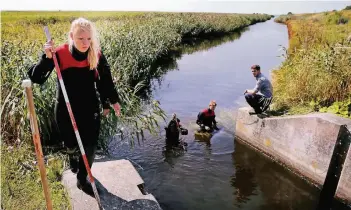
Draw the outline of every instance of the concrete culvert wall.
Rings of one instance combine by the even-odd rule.
[[[237,139],[246,143],[261,151],[287,167],[296,173],[303,176],[321,188],[324,183],[332,157],[335,145],[337,141],[340,129],[342,125],[346,125],[346,132],[349,132],[351,127],[351,120],[326,113],[317,113],[313,114],[283,117],[277,117],[261,118],[256,115],[249,115],[250,108],[245,107],[238,110],[235,132]],[[336,196],[337,197],[351,204],[351,153],[348,143],[344,145],[348,145],[345,149],[346,157],[341,174],[337,189]],[[344,141],[351,141],[350,135],[344,134]]]

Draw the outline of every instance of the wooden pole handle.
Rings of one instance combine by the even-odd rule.
[[[33,96],[31,85],[31,81],[29,80],[24,80],[22,83],[22,87],[24,87],[26,92],[27,104],[29,112],[31,128],[33,140],[34,145],[39,167],[41,178],[43,188],[46,201],[47,207],[48,210],[52,210],[53,209],[52,205],[52,201],[51,201],[47,178],[46,175],[46,171],[43,156],[39,132],[37,119],[35,111]]]

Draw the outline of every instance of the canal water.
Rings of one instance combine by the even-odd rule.
[[[222,209],[243,209],[247,210],[258,209],[293,209],[306,210],[315,209],[320,191],[286,169],[257,152],[235,140],[234,134],[235,122],[235,109],[246,105],[243,93],[245,89],[252,89],[256,83],[249,68],[254,64],[260,64],[263,73],[270,78],[270,70],[279,66],[284,59],[281,55],[285,53],[282,47],[288,47],[288,34],[286,26],[275,23],[273,19],[266,22],[253,25],[238,34],[234,34],[223,39],[211,42],[205,42],[195,47],[185,50],[177,58],[167,73],[153,81],[152,87],[151,98],[158,100],[170,119],[171,113],[176,113],[182,124],[189,130],[189,134],[181,138],[188,143],[187,151],[173,150],[165,150],[164,132],[161,132],[159,137],[147,136],[145,141],[131,149],[128,143],[117,141],[110,145],[111,154],[118,159],[122,158],[130,160],[143,178],[147,191],[154,195],[163,209],[201,209],[205,210]],[[199,141],[194,138],[195,123],[198,112],[207,107],[210,100],[216,100],[217,104],[216,112],[217,120],[223,129],[208,141]]]

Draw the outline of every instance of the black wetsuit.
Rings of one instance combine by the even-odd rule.
[[[87,58],[88,52],[82,53],[73,47],[72,54],[67,44],[56,48],[56,54],[60,68],[63,80],[78,129],[90,167],[91,167],[94,159],[100,127],[100,103],[98,97],[97,91],[99,92],[100,98],[104,108],[108,108],[110,103],[114,104],[119,101],[118,95],[113,82],[109,65],[105,57],[102,53],[99,56],[99,62],[96,70],[90,70]],[[69,115],[59,81],[57,79],[57,100],[55,106],[55,112],[56,120],[60,133],[60,137],[67,148],[79,151],[78,144]],[[31,67],[28,72],[29,77],[33,83],[43,84],[54,69],[54,63],[53,59],[48,59],[44,53],[39,62]],[[84,183],[86,179],[87,173],[81,156],[80,156],[77,176],[78,180]]]
[[[206,129],[203,127],[208,126],[210,129],[210,131],[213,131],[213,129],[219,130],[218,129],[216,125],[217,123],[215,119],[215,112],[208,108],[209,109],[205,109],[199,113],[197,119],[196,123],[200,126],[201,130],[201,131],[205,131]],[[204,126],[201,126],[202,125]]]
[[[180,120],[177,118],[176,120],[174,119],[171,120],[168,125],[166,129],[166,142],[168,146],[177,146],[179,144],[180,128]]]

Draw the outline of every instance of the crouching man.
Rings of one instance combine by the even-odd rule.
[[[252,90],[245,90],[244,94],[247,102],[254,110],[254,112],[250,112],[250,114],[260,114],[265,111],[266,111],[272,101],[273,96],[272,91],[272,86],[270,81],[261,73],[259,65],[252,65],[251,70],[253,75],[256,79],[256,85],[254,89]]]

